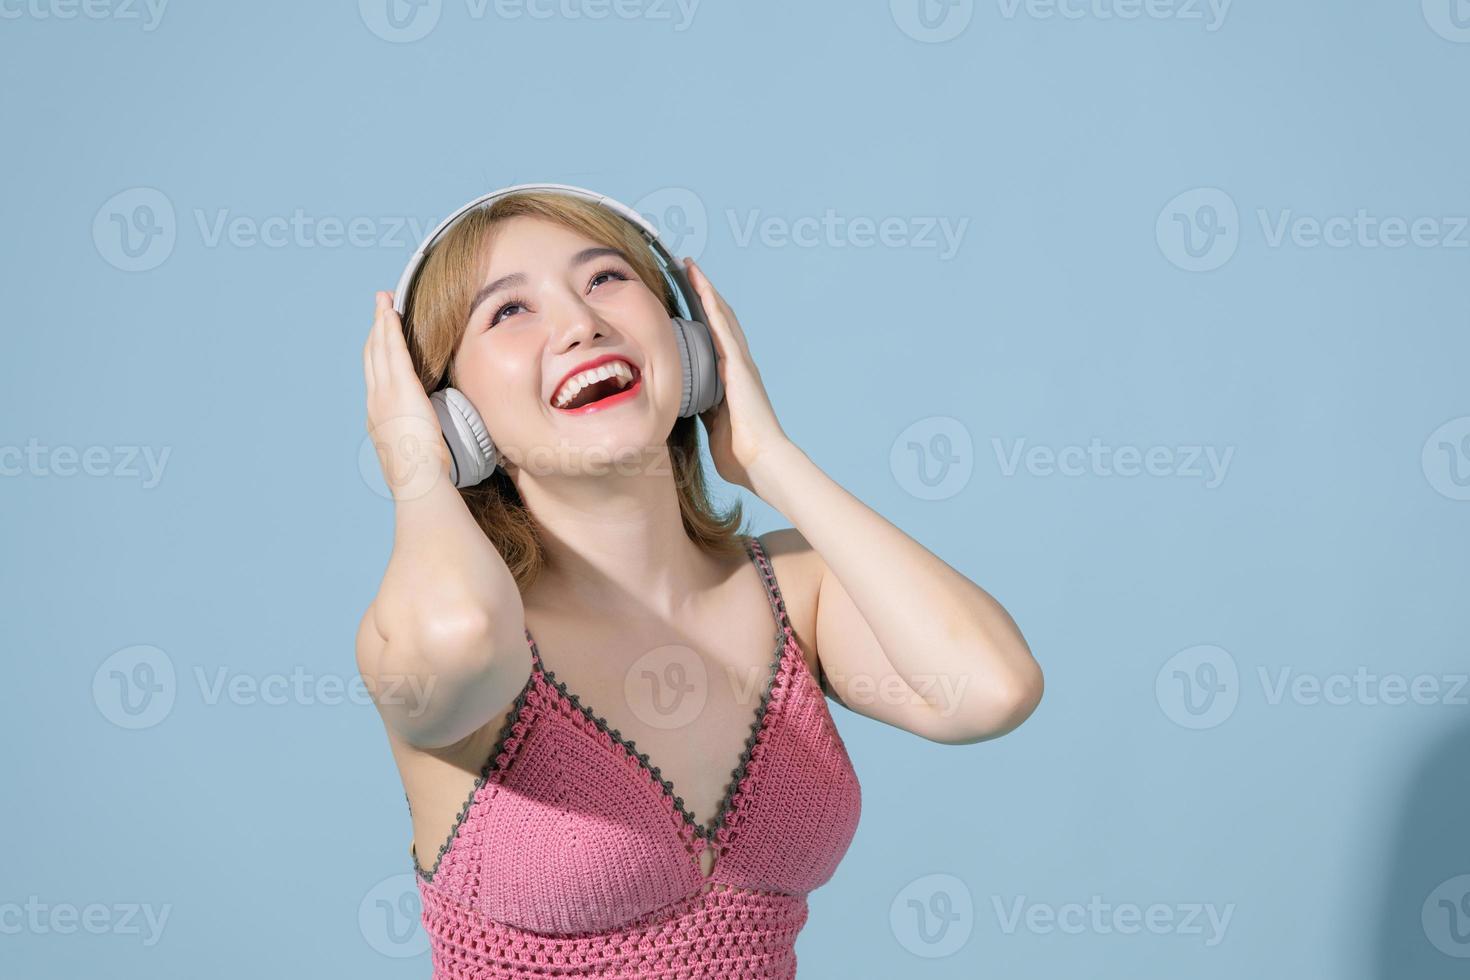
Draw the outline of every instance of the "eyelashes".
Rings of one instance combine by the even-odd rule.
[[[504,320],[509,311],[526,308],[527,304],[523,297],[517,296],[512,296],[502,303],[491,315],[489,321],[489,326],[493,327]],[[608,267],[599,270],[589,279],[588,286],[589,291],[598,285],[598,281],[605,276],[619,281],[629,281],[632,277],[618,268]]]

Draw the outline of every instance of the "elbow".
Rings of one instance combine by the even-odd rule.
[[[994,739],[1013,731],[1029,718],[1040,704],[1044,691],[1044,677],[1040,668],[1033,660],[1025,671],[994,687],[984,699],[983,706],[964,723],[950,724],[932,740],[951,745],[965,745]]]
[[[1024,677],[1011,687],[1010,693],[1005,702],[1007,709],[1005,720],[1007,726],[1005,730],[1010,731],[1017,727],[1031,716],[1039,705],[1044,692],[1044,676],[1039,666],[1032,661],[1031,668]]]
[[[419,601],[389,605],[377,611],[376,622],[384,644],[393,654],[390,659],[399,671],[414,670],[423,671],[452,669],[457,664],[487,655],[495,639],[496,625],[501,619],[484,606],[470,601],[442,600],[430,603]]]
[[[495,681],[510,665],[496,662],[497,637],[492,617],[470,607],[415,617],[415,621],[389,625],[383,630],[385,641],[370,665],[359,659],[359,671],[385,721],[405,742],[423,748],[436,748],[457,742],[480,724],[474,699],[465,697],[466,692]],[[499,649],[510,649],[502,642]]]
[[[452,666],[475,661],[488,656],[495,639],[495,618],[484,608],[467,605],[420,611],[409,632],[411,645],[428,662]]]

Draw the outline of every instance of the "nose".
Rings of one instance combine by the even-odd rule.
[[[611,328],[592,308],[577,296],[566,299],[556,314],[552,348],[559,353],[566,352],[600,337],[607,337],[611,332]]]

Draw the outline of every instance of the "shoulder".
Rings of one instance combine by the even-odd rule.
[[[773,564],[780,562],[785,566],[791,566],[797,575],[809,573],[814,562],[820,562],[820,558],[799,530],[790,527],[769,531],[756,537]]]
[[[794,632],[815,678],[818,664],[816,642],[817,603],[822,578],[825,572],[825,563],[799,530],[787,527],[758,535],[757,539],[769,561]]]
[[[825,563],[799,530],[789,527],[767,532],[756,537],[780,582],[780,586],[789,604],[801,594],[809,594],[814,600],[825,571]]]

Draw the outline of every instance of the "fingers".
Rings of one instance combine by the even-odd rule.
[[[378,339],[378,333],[381,323],[381,304],[375,295],[375,316],[363,348],[363,357],[365,381],[370,391],[377,385],[377,359],[376,354]]]
[[[377,314],[376,337],[376,348],[375,353],[380,382],[387,384],[391,382],[393,373],[392,350],[390,344],[393,322],[391,318],[392,310],[387,293],[379,291],[375,296]]]
[[[375,318],[364,348],[364,367],[365,379],[369,386],[388,386],[392,381],[395,373],[406,368],[412,374],[412,363],[401,325],[401,320],[392,305],[392,292],[377,291],[375,295]]]
[[[710,323],[711,327],[723,333],[727,329],[724,310],[718,302],[718,295],[701,270],[694,262],[692,258],[685,256],[684,261],[691,283],[694,287],[711,321],[721,321]]]
[[[385,342],[390,350],[402,349],[403,355],[407,356],[407,345],[401,319],[393,305],[394,299],[392,292],[384,292],[381,299],[385,329]]]
[[[727,326],[724,313],[714,301],[710,294],[708,282],[699,274],[699,270],[693,264],[692,259],[685,258],[686,267],[691,271],[690,280],[696,291],[704,308],[713,339],[722,360],[728,356]]]
[[[385,309],[387,305],[384,293],[380,291],[375,294],[375,317],[367,345],[367,355],[370,373],[370,383],[375,386],[386,386],[389,381],[389,363],[387,356],[385,339],[386,325]]]
[[[403,384],[422,390],[422,385],[407,342],[407,337],[400,317],[393,305],[393,293],[384,293],[383,327],[386,363],[391,374]]]
[[[734,345],[742,352],[748,355],[749,351],[748,344],[733,311],[691,257],[685,257],[684,262],[691,275],[691,279],[711,320],[717,320],[721,322],[711,324],[712,328],[729,335]]]
[[[373,329],[371,329],[362,349],[363,367],[365,384],[370,390],[373,384],[373,376],[371,352],[373,341],[373,331],[376,327],[376,320]]]
[[[707,278],[691,257],[686,256],[684,260],[690,279],[706,308],[707,312],[724,314],[719,295]]]

